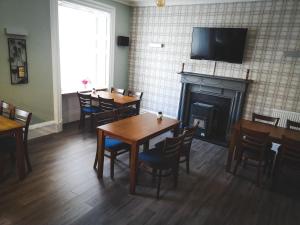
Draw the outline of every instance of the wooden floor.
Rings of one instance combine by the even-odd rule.
[[[171,179],[167,178],[163,180],[161,192],[161,200],[155,200],[155,184],[148,174],[140,173],[137,189],[137,195],[128,195],[129,183],[128,155],[120,156],[120,162],[116,163],[115,179],[111,180],[109,176],[109,161],[105,159],[104,181],[99,181],[93,168],[93,163],[96,146],[96,140],[95,135],[88,132],[80,132],[74,124],[65,127],[64,132],[30,142],[29,150],[33,166],[33,170],[24,181],[19,182],[14,174],[0,184],[0,225],[18,224],[31,225],[56,224],[76,224],[80,225],[95,224],[161,224],[216,225],[220,224],[235,225],[247,224],[276,225],[300,225],[300,206],[299,193],[280,191],[270,191],[268,179],[264,181],[264,187],[258,188],[254,183],[254,171],[251,167],[244,169],[240,169],[237,177],[225,172],[224,165],[227,149],[198,140],[193,141],[191,156],[191,173],[186,175],[183,164],[180,170],[178,189],[173,189]]]

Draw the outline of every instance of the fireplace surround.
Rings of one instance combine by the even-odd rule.
[[[207,141],[222,145],[227,145],[228,143],[230,132],[232,125],[242,117],[244,102],[248,86],[251,82],[251,80],[226,77],[202,74],[187,72],[180,72],[182,86],[178,115],[178,119],[182,122],[182,126],[191,126],[195,122],[192,117],[196,117],[194,107],[198,105],[202,106],[205,105],[213,106],[213,121],[210,122],[209,133],[212,135],[207,136],[207,131],[203,131],[203,126],[198,128],[197,135],[198,137]],[[203,113],[200,110],[198,118],[202,118]],[[203,112],[207,111],[204,107]],[[203,121],[208,120],[206,117]]]

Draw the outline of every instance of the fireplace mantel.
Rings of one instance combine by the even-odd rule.
[[[187,72],[180,72],[182,85],[180,102],[178,114],[178,119],[182,121],[183,126],[189,125],[189,114],[191,97],[191,93],[198,93],[220,97],[230,99],[231,102],[229,115],[227,128],[226,131],[226,139],[228,138],[231,126],[237,121],[241,118],[243,110],[245,95],[247,91],[248,85],[253,81],[246,79],[242,79],[227,77],[202,74]]]

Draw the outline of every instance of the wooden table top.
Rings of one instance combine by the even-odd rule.
[[[134,103],[140,100],[139,98],[131,96],[128,96],[116,93],[113,93],[105,91],[99,91],[95,93],[90,93],[92,97],[92,98],[97,99],[98,97],[99,96],[103,98],[114,99],[114,101],[115,103],[123,105],[123,104]]]
[[[16,129],[22,128],[23,126],[23,125],[14,120],[12,120],[2,116],[0,116],[0,133],[2,133],[10,131]]]
[[[98,127],[97,129],[104,131],[106,135],[112,134],[112,135],[130,143],[133,142],[140,142],[146,140],[159,133],[161,133],[170,129],[170,127],[175,127],[179,125],[179,121],[178,120],[165,117],[161,120],[157,120],[156,114],[149,113],[145,113],[135,116],[131,117],[111,123],[104,125]]]
[[[296,140],[300,140],[300,131],[291,130],[286,128],[279,127],[275,127],[271,125],[261,123],[257,122],[250,121],[248,120],[242,119],[237,123],[235,125],[235,129],[239,129],[240,125],[241,125],[246,128],[253,130],[264,132],[270,132],[269,136],[270,136],[272,140],[275,140],[280,141],[283,135],[284,135],[291,138]]]

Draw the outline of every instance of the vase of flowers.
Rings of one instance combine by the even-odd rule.
[[[84,79],[80,82],[84,85],[84,89],[87,89],[87,85],[91,82],[90,81],[89,79]]]

